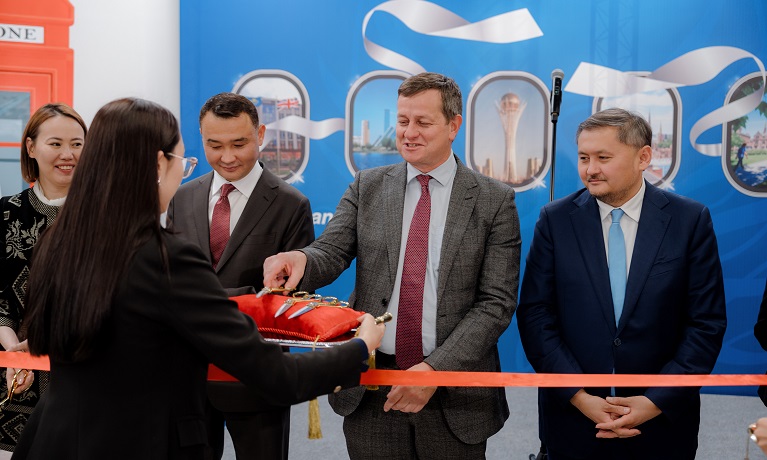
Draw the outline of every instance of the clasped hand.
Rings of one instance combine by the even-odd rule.
[[[408,413],[416,413],[422,410],[437,390],[437,387],[406,386],[396,385],[391,388],[387,396],[387,400],[384,405],[384,411],[395,410]],[[434,370],[428,363],[422,362],[406,370],[409,371],[432,371]]]
[[[661,410],[645,396],[621,397],[612,397],[602,398],[588,394],[584,390],[580,390],[571,400],[572,404],[596,424],[597,431],[596,438],[626,438],[640,435],[641,431],[635,427],[661,414]]]

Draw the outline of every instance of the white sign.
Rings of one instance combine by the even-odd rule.
[[[27,43],[33,43],[44,44],[44,27],[38,26],[7,24],[0,23],[0,41],[5,41]]]

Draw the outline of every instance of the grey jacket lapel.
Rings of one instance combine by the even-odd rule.
[[[391,169],[384,177],[383,191],[384,195],[384,220],[386,228],[386,244],[388,256],[388,263],[390,280],[392,287],[395,282],[401,243],[406,244],[401,241],[402,237],[402,229],[404,201],[407,178],[406,162],[402,163]]]
[[[461,163],[456,156],[457,168],[451,193],[442,244],[440,260],[437,294],[437,306],[442,305],[443,295],[453,262],[457,254],[465,233],[476,204],[479,189],[475,178],[469,173],[468,168]]]

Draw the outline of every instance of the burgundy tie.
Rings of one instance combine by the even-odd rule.
[[[228,194],[236,188],[228,182],[221,186],[220,196],[214,208],[210,226],[210,248],[212,261],[212,265],[215,269],[227,243],[230,235],[230,204],[228,198]]]
[[[428,184],[431,176],[422,174],[417,176],[421,186],[421,195],[414,212],[407,240],[402,273],[400,294],[397,318],[396,339],[396,364],[401,369],[407,369],[423,361],[422,332],[423,298],[428,252],[428,238],[431,204]]]

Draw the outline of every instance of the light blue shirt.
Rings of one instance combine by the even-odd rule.
[[[619,208],[624,211],[624,215],[620,222],[620,225],[623,232],[626,252],[626,274],[629,275],[636,237],[646,188],[644,180],[642,180],[642,184],[639,191],[630,199]],[[608,247],[609,235],[609,229],[612,222],[611,213],[616,208],[597,199],[597,203],[599,208],[604,241],[605,245],[605,254],[607,258],[609,251]]]
[[[436,348],[437,290],[441,249],[452,188],[457,168],[457,163],[451,151],[450,157],[440,166],[428,173],[433,178],[428,182],[431,199],[431,209],[429,227],[428,254],[424,291],[422,325],[423,355],[428,356]],[[394,318],[387,327],[379,350],[384,353],[395,355],[396,325],[403,267],[408,234],[416,206],[421,196],[421,188],[416,176],[424,173],[407,163],[407,179],[404,203],[400,249],[395,283],[388,307]]]

